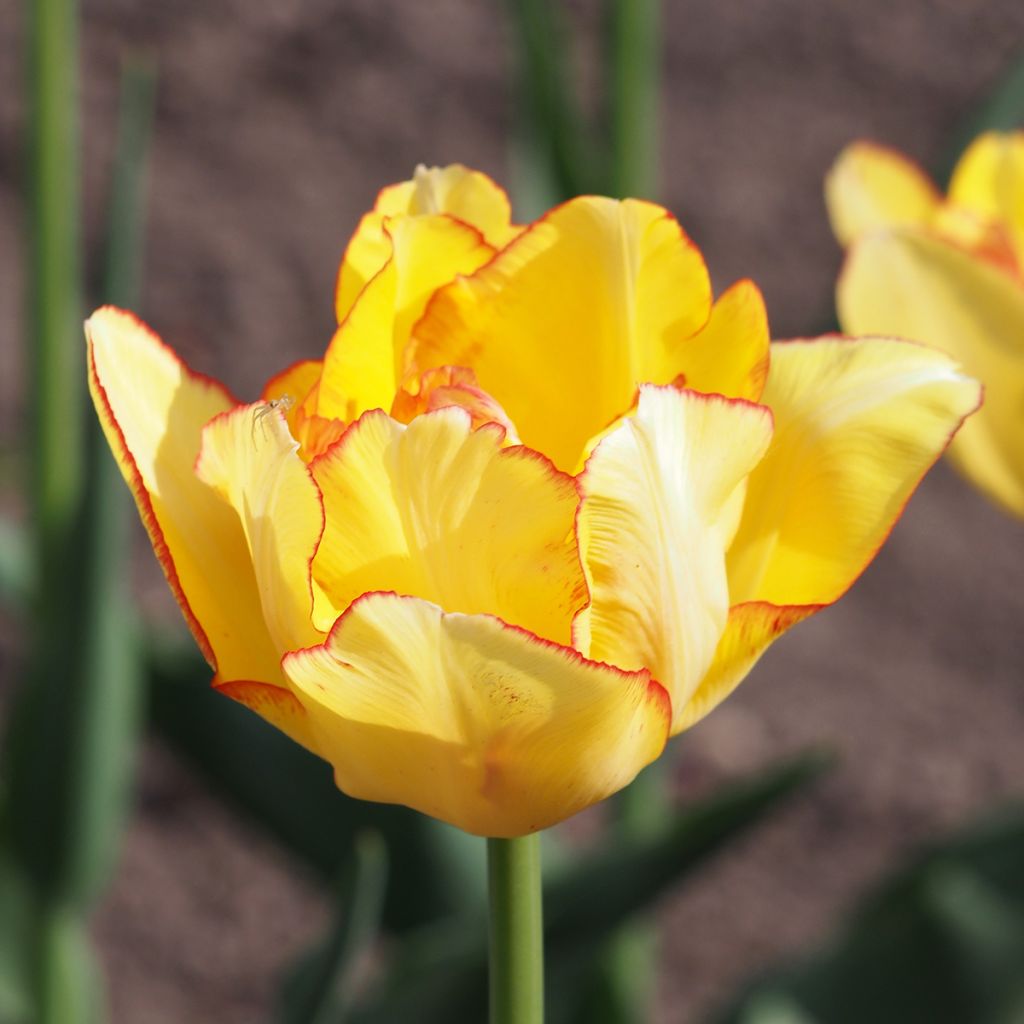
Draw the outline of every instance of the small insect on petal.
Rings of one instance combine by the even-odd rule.
[[[295,404],[295,400],[290,394],[284,394],[277,398],[267,400],[256,404],[252,414],[252,442],[256,448],[256,431],[258,426],[263,440],[267,441],[266,422],[266,417],[279,411],[285,416]]]

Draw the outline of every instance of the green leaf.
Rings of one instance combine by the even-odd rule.
[[[382,839],[377,833],[365,832],[356,837],[351,858],[337,887],[335,920],[324,940],[308,953],[282,986],[280,1024],[341,1024],[354,1000],[355,975],[361,959],[378,935],[385,892],[387,872],[387,851]]]
[[[33,888],[28,879],[4,850],[0,847],[0,906],[2,913],[0,920],[0,1020],[8,1024],[34,1024],[32,1008],[34,1001],[31,950],[27,941],[35,928],[36,912]]]
[[[610,933],[644,911],[670,886],[678,883],[734,839],[748,830],[767,811],[817,776],[828,762],[820,756],[809,756],[771,770],[667,817],[661,826],[630,837],[617,836],[576,863],[554,872],[545,880],[545,933],[549,1024],[562,1024],[577,1016],[600,952]],[[392,968],[378,990],[350,1018],[358,1024],[374,1024],[407,1019],[423,1024],[456,1020],[483,1020],[486,1015],[486,917],[481,915],[435,925],[408,936],[399,949]]]
[[[79,196],[78,62],[77,58],[78,6],[75,0],[31,0],[25,5],[28,93],[26,124],[27,176],[27,273],[28,293],[26,359],[30,371],[31,519],[41,601],[37,615],[44,616],[41,643],[54,643],[44,627],[55,623],[48,614],[50,590],[60,586],[64,560],[74,544],[75,523],[84,477],[80,426],[84,407],[84,366],[81,327],[82,312]]]
[[[605,81],[609,162],[609,194],[620,198],[631,197],[653,199],[656,192],[658,148],[658,107],[661,61],[661,49],[659,32],[660,0],[605,0]]]
[[[23,527],[19,524],[7,519],[0,519],[0,603],[18,611],[24,611],[32,591],[32,578],[33,572],[29,546],[29,539]]]
[[[106,1017],[104,988],[92,951],[86,925],[81,916],[74,910],[55,909],[43,914],[37,923],[37,934],[42,950],[38,960],[43,966],[41,982],[41,997],[32,1024],[100,1024]]]
[[[155,728],[223,800],[261,826],[325,878],[334,878],[352,850],[357,835],[370,829],[385,838],[393,875],[385,910],[386,927],[401,930],[450,914],[482,909],[486,896],[486,865],[483,841],[402,807],[375,804],[348,798],[335,787],[330,767],[283,735],[250,711],[210,689],[211,670],[190,646],[151,639],[149,650],[150,710]]]
[[[106,256],[103,285],[103,302],[134,308],[139,304],[142,288],[143,253],[146,217],[145,189],[156,92],[156,70],[150,61],[138,55],[130,55],[122,62],[116,149],[109,197],[106,230]]]
[[[88,433],[84,490],[69,534],[55,520],[39,523],[41,549],[36,642],[30,667],[16,698],[5,747],[4,799],[0,819],[0,1019],[35,1024],[95,1024],[105,1016],[100,979],[90,949],[85,919],[112,869],[128,800],[140,686],[132,623],[122,581],[127,493],[97,426]],[[139,197],[142,153],[120,159],[113,192]],[[138,275],[137,233],[124,237],[111,233],[110,263],[131,264]],[[138,86],[127,76],[122,85],[129,100]],[[80,324],[75,323],[75,351],[84,348]],[[126,225],[133,223],[130,209],[122,213]],[[49,458],[44,442],[37,457]],[[75,386],[84,392],[84,373]]]
[[[556,203],[580,194],[603,191],[602,166],[595,153],[595,144],[579,104],[572,76],[567,32],[562,21],[560,0],[506,0],[516,45],[516,91],[520,121],[518,164],[520,186],[517,190],[523,215],[531,219]]]
[[[874,1024],[1014,1024],[1024,1019],[1024,805],[1016,804],[982,825],[928,851],[866,898],[860,911],[820,953],[753,983],[731,1008],[715,1019],[724,1024],[769,1024],[780,1006],[801,1024],[852,1024],[870,1020]]]
[[[41,637],[11,719],[6,777],[5,838],[48,906],[71,905],[86,910],[98,896],[112,868],[128,801],[140,690],[134,626],[124,585],[127,558],[124,541],[129,515],[128,495],[94,416],[88,434],[85,486],[71,544],[61,564],[59,581],[42,574],[43,625],[50,631]],[[119,284],[117,299],[133,301],[141,259],[141,202],[146,143],[152,111],[152,74],[124,73],[113,194],[108,246],[108,281]],[[75,348],[84,348],[80,324]],[[84,373],[77,386],[84,391]]]

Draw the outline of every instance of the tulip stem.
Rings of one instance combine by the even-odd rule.
[[[540,837],[535,834],[512,839],[488,839],[488,865],[490,909],[490,1024],[541,1024],[543,1017],[543,928],[541,881]]]

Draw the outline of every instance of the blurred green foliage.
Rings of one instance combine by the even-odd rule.
[[[1016,804],[943,844],[934,846],[868,896],[844,929],[821,950],[804,961],[756,981],[731,1009],[715,1020],[720,1024],[911,1024],[1018,1024],[1024,1020],[1024,805]]]
[[[102,986],[87,937],[87,920],[113,868],[130,791],[140,683],[135,631],[125,590],[126,555],[122,537],[129,513],[127,493],[94,417],[85,420],[81,277],[79,255],[76,81],[76,6],[66,0],[42,0],[29,6],[29,178],[28,182],[30,293],[28,354],[32,372],[32,533],[31,558],[4,554],[4,595],[25,601],[31,610],[32,641],[28,664],[5,731],[0,813],[0,1020],[20,1024],[83,1024],[104,1019]],[[137,302],[142,240],[142,183],[152,110],[153,74],[144,68],[126,67],[123,78],[107,241],[106,298],[126,303]],[[8,529],[1,540],[17,545],[17,532]]]
[[[357,997],[360,961],[371,948],[379,932],[387,875],[387,849],[380,836],[372,832],[363,832],[355,838],[352,855],[343,872],[335,896],[337,909],[334,922],[323,941],[306,954],[286,978],[281,990],[279,1024],[338,1024],[346,1018]]]
[[[505,0],[514,39],[515,88],[519,120],[516,203],[520,215],[531,219],[557,203],[584,193],[653,199],[657,191],[658,147],[658,113],[661,45],[658,31],[660,0],[603,0],[601,97],[596,119],[587,118],[578,92],[571,32],[567,29],[564,4],[547,0]]]

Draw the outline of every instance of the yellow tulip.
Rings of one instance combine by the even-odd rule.
[[[826,180],[826,198],[835,234],[849,252],[837,288],[837,307],[842,328],[851,333],[886,333],[917,340],[943,348],[985,385],[985,405],[957,436],[948,451],[955,466],[986,495],[1017,516],[1024,516],[1024,133],[988,133],[977,138],[963,154],[944,198],[922,170],[898,153],[867,143],[854,143],[841,154]]]
[[[98,413],[186,618],[215,672],[214,684],[332,764],[339,787],[355,797],[405,804],[477,834],[509,838],[546,827],[617,791],[737,684],[776,635],[840,596],[871,559],[916,484],[978,401],[978,387],[939,352],[896,341],[827,339],[770,347],[764,305],[754,284],[740,281],[714,302],[702,256],[668,212],[648,203],[587,197],[567,202],[524,230],[512,224],[505,195],[482,174],[452,167],[418,171],[414,180],[384,191],[349,245],[337,282],[338,329],[322,361],[300,363],[272,379],[258,403],[240,404],[222,385],[197,375],[132,315],[106,307],[87,321],[91,388]]]

